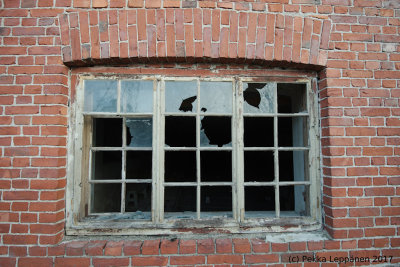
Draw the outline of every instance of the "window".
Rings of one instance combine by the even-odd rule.
[[[131,233],[162,233],[169,230],[198,227],[225,228],[232,232],[245,232],[249,229],[280,230],[288,229],[314,229],[320,226],[318,122],[316,107],[316,94],[311,88],[312,78],[241,77],[237,76],[218,78],[146,76],[126,77],[86,76],[82,74],[75,110],[76,124],[73,130],[75,143],[74,177],[71,212],[73,218],[69,222],[69,233],[92,231]]]

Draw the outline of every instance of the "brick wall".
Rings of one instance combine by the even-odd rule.
[[[107,0],[2,0],[0,14],[0,167],[0,266],[51,266],[158,265],[255,265],[298,266],[289,262],[291,256],[329,257],[392,256],[392,263],[400,262],[400,136],[400,88],[400,3],[396,0],[252,0],[241,1]],[[250,237],[226,237],[181,239],[172,242],[168,237],[138,241],[133,238],[83,241],[64,238],[68,113],[68,103],[73,100],[69,68],[82,66],[136,63],[172,67],[174,62],[185,63],[207,62],[235,64],[245,63],[268,67],[285,67],[318,71],[320,92],[322,168],[324,227],[333,240],[273,243]],[[304,266],[320,266],[312,260]],[[321,266],[338,266],[335,262]]]

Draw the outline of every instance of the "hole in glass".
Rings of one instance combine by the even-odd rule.
[[[197,81],[191,81],[187,82],[183,81],[180,82],[176,81],[166,81],[165,84],[165,108],[166,112],[197,112]]]
[[[282,186],[279,188],[280,192],[280,208],[282,216],[309,216],[308,202],[309,204],[309,187],[304,185],[297,185],[295,186]]]
[[[230,151],[201,151],[201,181],[206,182],[216,182],[225,181],[232,182],[232,155]]]
[[[213,116],[205,116],[201,118],[201,127],[200,138],[201,146],[216,146],[220,147],[225,146],[231,146],[232,139],[231,134],[231,117]]]
[[[275,216],[275,212],[266,213],[266,212],[275,210],[275,191],[274,187],[270,186],[264,187],[266,186],[245,186],[245,217],[256,217]]]
[[[141,213],[144,212],[151,212],[151,184],[128,183],[126,184],[125,207],[125,211],[130,212],[136,212],[137,219],[151,219],[151,216],[149,216],[149,213]]]
[[[278,113],[300,113],[307,112],[306,97],[306,84],[288,84],[282,83],[284,84],[277,84],[278,100]]]
[[[244,151],[244,182],[250,182],[254,181],[259,182],[269,182],[274,180],[274,155],[272,151]]]
[[[274,147],[274,119],[269,117],[244,117],[244,147]]]
[[[92,160],[94,163],[93,173],[92,176],[94,180],[102,180],[121,179],[122,159],[122,155],[121,151],[94,151]]]
[[[243,83],[244,113],[274,113],[274,83]]]
[[[91,197],[92,197],[91,202],[92,207],[91,211],[94,213],[115,212],[120,212],[121,204],[121,183],[115,184],[106,184],[92,184]]]
[[[196,152],[192,151],[165,151],[165,182],[196,182]]]
[[[166,116],[165,119],[165,145],[172,147],[196,147],[196,117],[184,117]]]
[[[164,203],[165,208],[165,212],[171,212],[188,213],[187,215],[181,214],[180,217],[183,218],[187,217],[192,218],[193,214],[191,213],[196,211],[196,187],[189,187],[183,186],[185,187],[179,186],[181,187],[165,187],[165,205]],[[167,215],[166,213],[166,217],[171,216],[173,214]]]
[[[122,119],[116,118],[93,118],[93,147],[122,147]]]
[[[152,152],[150,151],[127,151],[126,166],[126,179],[152,179]]]
[[[201,212],[208,212],[227,211],[232,212],[232,188],[229,186],[202,186],[201,189]]]

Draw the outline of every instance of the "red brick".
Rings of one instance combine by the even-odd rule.
[[[271,263],[278,262],[279,260],[279,255],[277,254],[269,254],[265,255],[245,255],[245,262],[246,264],[263,263]]]
[[[73,257],[69,258],[63,257],[59,257],[55,258],[55,266],[65,267],[70,266],[76,266],[83,267],[90,266],[90,259],[88,258],[83,258]]]
[[[134,257],[136,256],[132,257],[132,265],[137,266],[167,266],[168,260],[168,258],[166,257],[154,257],[156,256],[150,257]]]
[[[214,247],[214,241],[211,239],[201,239],[203,240],[198,240],[197,243],[198,251],[196,251],[200,254],[205,254],[214,253],[215,248]]]
[[[161,254],[177,254],[178,252],[178,240],[176,239],[174,240],[163,240],[162,239],[160,248]]]
[[[192,254],[196,253],[196,241],[194,240],[180,240],[179,245],[179,250],[180,254]]]
[[[187,265],[204,264],[205,262],[205,256],[171,256],[170,259],[170,264],[173,265]]]
[[[242,264],[243,262],[243,256],[241,255],[208,255],[207,258],[207,263],[212,264]]]
[[[159,253],[160,240],[146,240],[143,242],[142,249],[142,254],[145,255],[158,255]]]

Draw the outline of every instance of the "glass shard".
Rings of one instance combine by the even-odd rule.
[[[221,147],[225,146],[230,147],[232,146],[231,141],[232,143],[231,126],[231,117],[224,116],[202,116],[201,119],[201,126],[200,139],[201,145],[206,147],[215,146]]]
[[[165,112],[196,112],[197,108],[197,81],[166,81],[165,84]]]
[[[121,113],[151,113],[153,109],[153,81],[121,81]]]
[[[274,105],[275,101],[274,92],[274,83],[243,83],[244,113],[274,113]]]
[[[200,82],[200,94],[201,98],[200,101],[201,111],[209,113],[232,113],[232,82]]]
[[[126,118],[126,125],[127,129],[126,134],[127,134],[126,145],[130,147],[152,147],[152,129],[153,127],[151,118]]]
[[[113,80],[85,80],[84,101],[84,112],[117,112],[117,81]]]

